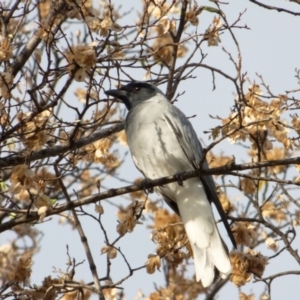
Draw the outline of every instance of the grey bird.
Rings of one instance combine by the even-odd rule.
[[[128,143],[132,158],[137,168],[146,178],[155,179],[185,171],[189,171],[193,169],[198,169],[203,157],[203,149],[191,124],[187,118],[176,106],[172,105],[160,89],[150,83],[134,81],[119,89],[105,91],[105,93],[123,101],[129,111],[125,123],[125,129]],[[224,212],[218,197],[212,176],[202,176],[185,180],[182,187],[177,182],[158,187],[156,190],[166,202],[182,219],[193,252],[197,282],[201,280],[203,287],[209,287],[215,279],[215,267],[223,279],[231,273],[232,269],[227,249],[221,238],[212,213],[211,203],[214,203],[217,209],[234,246],[235,242]],[[202,166],[204,170],[209,168],[205,160]]]

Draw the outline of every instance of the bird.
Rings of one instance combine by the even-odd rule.
[[[209,169],[207,162],[203,157],[203,148],[191,123],[181,110],[171,103],[158,87],[147,82],[133,81],[118,89],[106,90],[105,94],[121,100],[129,111],[125,120],[125,131],[130,152],[134,163],[138,170],[148,179],[155,179],[199,168],[201,164],[204,171]],[[196,278],[197,281],[201,281],[203,287],[208,287],[214,282],[217,272],[223,280],[231,274],[232,268],[227,248],[218,231],[212,210],[211,203],[215,204],[233,245],[236,246],[226,215],[219,200],[214,182],[211,175],[205,175],[189,179],[180,184],[176,182],[160,186],[155,189],[170,207],[180,216],[193,252]]]

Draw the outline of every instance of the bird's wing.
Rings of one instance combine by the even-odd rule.
[[[186,117],[178,108],[172,105],[169,109],[164,115],[166,121],[172,130],[180,146],[194,169],[199,169],[200,164],[203,157],[203,150],[197,135],[188,119]],[[200,177],[206,192],[209,201],[214,203],[223,222],[226,229],[231,240],[233,245],[236,247],[236,244],[234,238],[227,220],[227,217],[223,209],[216,191],[216,188],[213,179],[211,175],[205,175]],[[209,169],[206,159],[202,164],[202,169]]]

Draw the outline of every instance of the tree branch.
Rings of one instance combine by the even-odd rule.
[[[43,149],[39,151],[32,152],[30,157],[26,157],[19,155],[12,157],[10,156],[0,159],[0,168],[4,168],[6,167],[13,166],[27,162],[32,162],[37,160],[46,158],[53,157],[66,152],[72,150],[78,149],[110,135],[118,132],[123,130],[124,126],[123,122],[121,122],[108,128],[97,132],[87,137],[82,138],[67,145],[57,146],[50,148]]]
[[[296,16],[300,16],[300,12],[295,12],[288,10],[286,10],[286,9],[273,6],[267,5],[263,3],[259,2],[255,0],[248,0],[251,2],[257,5],[270,10],[276,10],[278,12],[283,12]]]
[[[38,46],[41,41],[41,39],[38,34],[38,29],[37,29],[34,34],[24,47],[19,55],[17,55],[14,63],[12,67],[12,75],[15,77],[17,73],[21,70],[27,61]],[[66,7],[66,2],[64,1],[63,0],[57,8],[54,4],[47,20],[47,24],[53,24],[53,20],[57,15],[59,11],[60,14],[64,14],[64,11]],[[62,19],[61,23],[52,28],[51,34],[54,36],[63,21]]]
[[[110,189],[104,192],[62,204],[47,212],[47,216],[56,215],[62,212],[78,207],[106,199],[130,193],[141,190],[145,188],[144,182],[139,183],[141,184],[131,185],[114,189]],[[269,166],[292,164],[300,164],[300,157],[281,160],[245,164],[224,166],[207,170],[194,170],[181,173],[181,180],[185,181],[190,178],[206,175],[216,175],[225,174],[230,171],[234,171],[268,167]],[[28,223],[38,221],[39,217],[36,211],[30,211],[29,214],[22,215],[21,217],[18,216],[14,219],[0,225],[0,233],[6,230],[10,229],[19,224]],[[175,173],[175,175],[165,177],[153,180],[147,180],[147,187],[148,189],[178,181],[178,177]],[[292,181],[285,181],[290,184],[300,185],[300,183]]]

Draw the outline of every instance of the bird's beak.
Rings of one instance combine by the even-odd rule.
[[[116,98],[122,100],[127,98],[127,92],[123,90],[113,89],[114,90],[109,90],[105,91],[105,94]]]

